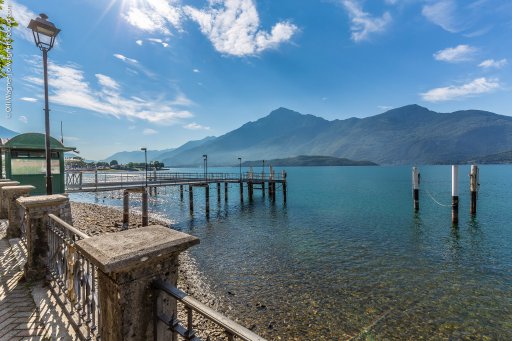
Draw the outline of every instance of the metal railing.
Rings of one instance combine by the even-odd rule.
[[[78,230],[53,214],[49,214],[48,229],[48,271],[51,279],[50,284],[50,289],[53,295],[74,327],[80,340],[87,340],[100,339],[99,330],[99,306],[97,280],[97,269],[84,255],[77,251],[75,244],[78,240],[89,238],[89,236]]]
[[[177,311],[170,316],[160,312],[157,317],[158,321],[165,324],[172,332],[172,341],[178,341],[178,335],[188,341],[198,341],[202,340],[196,334],[193,328],[193,313],[196,312],[223,329],[226,335],[228,341],[233,341],[236,339],[248,341],[265,341],[265,339],[256,334],[219,313],[200,302],[189,296],[184,292],[173,286],[159,279],[153,283],[154,290],[160,290],[172,297],[183,304],[186,310],[187,318],[187,323],[186,328],[177,318]]]
[[[210,172],[206,174],[202,172],[154,172],[149,172],[147,180],[148,186],[155,185],[166,185],[195,182],[208,182],[212,183],[216,182],[263,181],[274,181],[278,182],[286,180],[286,173],[281,173],[275,174],[275,172],[269,173],[255,172],[235,173],[228,173]],[[95,189],[109,187],[142,186],[146,184],[145,172],[96,172],[66,171],[65,180],[66,190]]]

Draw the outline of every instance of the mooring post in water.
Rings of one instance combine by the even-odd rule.
[[[219,181],[217,184],[217,201],[220,202],[221,200],[221,184]]]
[[[456,165],[452,165],[452,224],[457,225],[458,223],[458,218],[459,198],[458,177],[458,166]]]
[[[181,185],[179,186],[180,192],[180,200],[183,201],[183,185]]]
[[[413,192],[414,210],[417,211],[419,210],[419,193],[420,175],[419,171],[417,167],[413,167],[412,170],[412,182]]]
[[[228,200],[228,184],[226,181],[224,184],[224,198],[227,203]]]
[[[286,203],[287,199],[287,181],[286,179],[287,175],[286,171],[283,170],[282,172],[283,184],[282,182],[283,198],[283,202]]]
[[[206,215],[209,215],[210,207],[209,189],[209,185],[207,182],[205,185],[205,198],[206,202],[205,203],[205,207]]]
[[[477,194],[479,187],[479,170],[477,165],[472,165],[471,167],[470,178],[470,192],[471,196],[470,203],[470,213],[471,215],[475,215],[477,211]]]
[[[124,190],[123,193],[123,229],[124,229],[128,228],[129,222],[129,192],[128,190]]]
[[[193,186],[191,185],[189,185],[189,208],[190,212],[193,212]]]
[[[240,201],[242,202],[244,201],[243,192],[243,182],[244,181],[240,180]]]
[[[142,226],[148,226],[148,194],[147,189],[146,187],[142,193]]]

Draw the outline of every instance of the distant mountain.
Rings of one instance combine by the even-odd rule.
[[[490,164],[512,164],[512,150],[508,150],[510,151],[507,151],[490,155],[479,157],[474,158],[466,161],[465,163]]]
[[[309,156],[301,155],[301,156],[289,158],[279,159],[265,160],[267,165],[278,166],[285,166],[289,167],[298,166],[378,166],[374,163],[369,161],[357,161],[351,160],[344,158],[339,158],[327,156]],[[257,161],[248,161],[241,163],[245,167],[256,167],[262,165],[262,159]]]
[[[204,138],[200,140],[196,140],[190,141],[171,151],[166,152],[159,155],[160,161],[165,163],[166,162],[161,160],[167,160],[177,156],[182,155],[191,149],[200,148],[202,145],[213,142],[217,138],[213,136],[209,136]],[[165,164],[168,166],[174,166],[171,164]],[[202,153],[201,155],[201,161],[202,159]],[[184,164],[179,164],[182,165]]]
[[[234,165],[238,157],[251,160],[287,158],[298,155],[322,155],[359,160],[369,160],[381,164],[425,164],[466,160],[478,155],[489,155],[512,150],[512,117],[498,115],[490,112],[475,110],[458,111],[451,113],[438,113],[417,105],[408,105],[371,117],[329,121],[312,115],[306,115],[284,108],[276,109],[268,115],[254,122],[250,122],[224,135],[183,152],[167,154],[162,160],[167,166],[194,165],[202,165],[202,154],[208,154],[209,165]]]
[[[20,133],[15,132],[4,127],[0,126],[0,138],[9,139],[19,134]]]
[[[125,151],[116,153],[101,161],[109,162],[113,160],[117,160],[121,164],[126,164],[130,162],[140,163],[145,161],[145,156],[143,151],[139,150],[135,151]],[[153,161],[160,161],[159,155],[173,150],[175,149],[171,149],[159,150],[148,150],[147,153],[148,162]]]
[[[198,147],[204,143],[213,141],[216,137],[211,136],[200,140],[194,141],[190,141],[177,148],[173,148],[161,150],[148,150],[147,153],[148,162],[153,161],[160,161],[160,162],[164,159],[171,157],[176,154],[187,151],[187,150]],[[109,161],[116,160],[122,164],[126,164],[132,162],[140,163],[145,161],[145,156],[143,151],[139,150],[135,151],[125,151],[116,153],[101,161],[111,162]]]

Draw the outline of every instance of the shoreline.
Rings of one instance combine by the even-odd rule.
[[[122,231],[122,211],[119,207],[88,203],[70,201],[73,224],[74,227],[91,236]],[[199,269],[196,261],[187,250],[179,255],[179,271],[177,287],[188,294],[214,310],[221,312],[225,311],[223,308],[225,305],[222,298],[214,295],[206,278]],[[223,329],[199,315],[195,313],[194,328],[198,334],[206,339],[207,334],[213,340],[224,335]],[[138,228],[142,227],[142,221],[141,212],[131,208],[128,229]],[[150,213],[149,214],[149,225],[156,224],[172,228],[172,220]],[[179,320],[186,325],[187,317],[184,309],[180,309],[178,316]]]

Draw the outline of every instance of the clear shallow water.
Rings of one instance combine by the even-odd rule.
[[[352,338],[463,339],[464,338],[512,340],[512,166],[482,166],[480,173],[481,188],[478,204],[478,215],[473,220],[469,215],[469,167],[459,166],[460,190],[459,228],[451,227],[451,208],[438,205],[430,197],[428,193],[443,205],[451,203],[451,170],[449,166],[423,166],[421,170],[420,212],[415,214],[412,208],[410,167],[334,167],[288,168],[288,203],[283,205],[280,191],[274,204],[255,190],[254,202],[240,204],[238,184],[230,187],[228,204],[217,202],[215,185],[210,190],[210,220],[205,219],[203,189],[195,189],[195,213],[190,217],[186,192],[184,202],[180,202],[178,188],[168,189],[150,203],[150,210],[175,220],[174,228],[198,236],[202,243],[190,250],[216,293],[228,302],[227,314],[271,339],[347,339]],[[71,195],[74,200],[96,202],[121,206],[119,199],[88,194]],[[211,170],[235,172],[239,169],[229,168]]]

